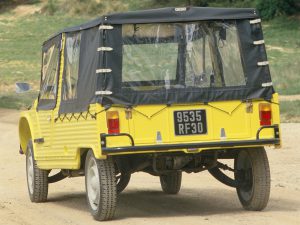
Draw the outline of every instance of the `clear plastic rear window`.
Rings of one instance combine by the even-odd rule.
[[[186,23],[152,24],[135,24],[123,25],[122,32],[123,40],[122,87],[140,91],[148,90],[194,87],[198,88],[207,87],[223,87],[242,86],[246,85],[246,78],[244,74],[240,49],[240,44],[237,29],[234,21],[230,22],[202,22]]]

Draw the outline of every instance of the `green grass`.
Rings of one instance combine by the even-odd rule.
[[[31,102],[34,95],[30,94],[24,95],[18,95],[14,94],[14,83],[18,81],[30,82],[34,89],[38,89],[40,75],[41,47],[42,43],[53,34],[66,27],[80,24],[91,19],[91,17],[85,16],[78,16],[64,15],[58,12],[53,16],[42,14],[36,14],[16,19],[11,12],[0,13],[0,107],[17,108],[25,106]],[[282,17],[271,21],[267,21],[263,23],[265,39],[271,72],[276,91],[282,94],[300,94],[300,19],[295,17],[288,18]],[[287,102],[282,104],[284,118],[289,118],[299,114],[299,110],[294,110],[294,103]],[[128,0],[128,6],[129,10],[135,10],[141,8],[140,4],[133,0]],[[146,0],[145,5],[150,4],[150,1]],[[293,114],[284,112],[296,112]]]
[[[32,93],[16,94],[11,93],[7,93],[4,95],[0,95],[0,108],[19,109],[27,108],[32,105],[33,99],[35,99],[37,97],[37,93],[34,93],[30,92]]]
[[[280,104],[281,116],[281,120],[284,122],[300,122],[300,100],[295,100],[297,101],[291,101],[281,102]]]
[[[294,18],[289,18],[283,17],[281,18],[277,18],[271,21],[264,23],[264,30],[265,42],[267,46],[268,60],[269,58],[272,78],[276,90],[281,94],[300,94],[300,36],[300,19]]]
[[[14,94],[14,86],[15,82],[29,82],[33,88],[37,90],[39,86],[41,54],[41,47],[43,42],[53,34],[66,27],[80,24],[90,19],[88,18],[72,17],[66,17],[62,15],[46,16],[40,14],[36,14],[18,19],[11,18],[12,14],[6,14],[5,17],[1,14],[0,21],[0,107],[15,108],[19,108],[25,106],[32,101],[33,96],[30,95],[26,97]]]
[[[62,16],[43,16],[39,14],[11,21],[7,20],[0,20],[0,66],[0,82],[6,82],[9,84],[19,81],[29,81],[38,82],[40,73],[41,47],[42,43],[51,35],[67,26],[82,23],[86,19],[78,18],[66,18]]]

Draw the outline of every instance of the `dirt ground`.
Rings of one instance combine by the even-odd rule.
[[[280,101],[293,101],[300,100],[300,95],[280,95],[279,98]]]
[[[195,174],[184,174],[181,192],[176,196],[165,196],[160,189],[159,179],[143,173],[134,174],[128,188],[120,195],[115,220],[104,223],[109,224],[120,224],[124,225],[135,224],[144,225],[148,224],[155,225],[163,224],[182,225],[207,224],[237,224],[241,225],[258,224],[281,224],[300,224],[300,150],[299,146],[300,130],[300,124],[282,124],[283,148],[279,150],[267,149],[270,163],[272,180],[271,196],[268,207],[263,212],[254,212],[244,211],[240,205],[235,190],[225,186],[215,180],[206,172]],[[60,182],[50,185],[48,203],[34,204],[30,202],[27,192],[25,169],[25,157],[18,154],[17,119],[18,115],[17,111],[0,110],[0,149],[1,153],[0,162],[0,225],[69,225],[98,224],[102,222],[93,221],[88,210],[85,197],[84,178],[78,178],[66,179]]]

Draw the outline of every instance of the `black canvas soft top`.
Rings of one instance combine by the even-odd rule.
[[[249,19],[258,17],[256,9],[250,8],[245,8],[241,9],[237,8],[223,8],[201,7],[178,7],[180,8],[168,7],[170,8],[165,8],[146,10],[136,11],[124,13],[118,13],[110,15],[105,16],[104,19],[105,23],[111,24],[115,24],[148,23],[165,23],[181,21],[182,22],[192,21],[211,20],[218,20],[241,19]]]
[[[96,19],[95,19],[86,23],[82,24],[78,26],[69,27],[62,30],[57,33],[56,33],[50,37],[50,38],[45,41],[44,41],[43,45],[44,45],[49,41],[55,37],[63,33],[67,33],[79,31],[84,30],[95,27],[101,24],[102,22],[102,18],[98,18]]]
[[[134,11],[121,13],[117,13],[106,15],[83,24],[77,26],[66,28],[57,33],[49,38],[45,43],[61,33],[65,33],[74,32],[91,28],[97,26],[101,24],[129,24],[133,23],[137,24],[150,23],[157,23],[180,22],[178,21],[185,22],[190,21],[213,20],[250,19],[259,18],[258,12],[253,8],[223,8],[201,7],[167,7],[169,8],[164,8],[144,10]]]
[[[61,99],[59,114],[87,111],[91,103],[99,103],[104,106],[111,105],[120,105],[128,107],[139,105],[156,104],[174,104],[237,100],[245,101],[255,99],[261,99],[270,100],[274,91],[270,74],[261,25],[261,21],[255,9],[242,9],[198,7],[177,8],[173,7],[112,14],[106,15],[79,26],[67,28],[57,33],[44,43],[43,48],[54,42],[62,42],[56,38],[64,32],[66,39],[71,38],[74,33],[79,33],[81,37],[80,44],[80,51],[78,63],[77,98],[69,100]],[[215,88],[214,82],[208,86],[186,86],[180,89],[176,86],[169,88],[139,91],[133,88],[127,88],[123,84],[123,61],[124,39],[122,31],[127,29],[123,24],[129,24],[134,29],[136,24],[157,24],[153,26],[160,26],[164,23],[186,23],[189,27],[201,20],[200,26],[218,24],[227,29],[229,24],[234,24],[242,67],[244,83],[231,86],[223,85]],[[180,50],[177,55],[176,76],[180,79],[185,79],[185,55],[190,29],[178,29],[174,34],[175,42]],[[63,86],[65,81],[66,71],[64,66],[63,77]],[[150,40],[157,40],[148,34],[144,35]],[[221,35],[221,30],[215,30],[215,34]],[[64,54],[66,60],[67,50]],[[159,34],[154,34],[160,38]],[[64,93],[62,88],[62,97]]]

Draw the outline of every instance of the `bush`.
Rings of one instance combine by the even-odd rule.
[[[47,12],[50,15],[54,15],[58,9],[57,4],[58,3],[54,0],[49,0],[43,8],[42,10],[43,12]]]
[[[61,13],[70,15],[91,16],[99,16],[107,13],[121,11],[127,11],[128,9],[128,5],[120,0],[101,1],[97,0],[73,0],[71,5],[70,0],[48,0],[48,1],[44,7],[43,6],[42,12],[48,13],[48,14],[52,15],[56,13]]]
[[[259,11],[262,18],[267,19],[271,19],[275,17],[276,16],[285,15],[289,15],[293,14],[297,12],[297,5],[295,0],[257,0],[257,8]]]
[[[255,7],[255,0],[212,0],[214,1],[209,1],[209,6],[216,7],[222,7],[239,8],[246,8]]]
[[[4,9],[8,7],[14,7],[18,5],[25,4],[35,4],[40,2],[40,0],[0,0],[0,9]]]
[[[208,0],[189,0],[188,3],[190,5],[196,6],[205,7],[209,6]]]

